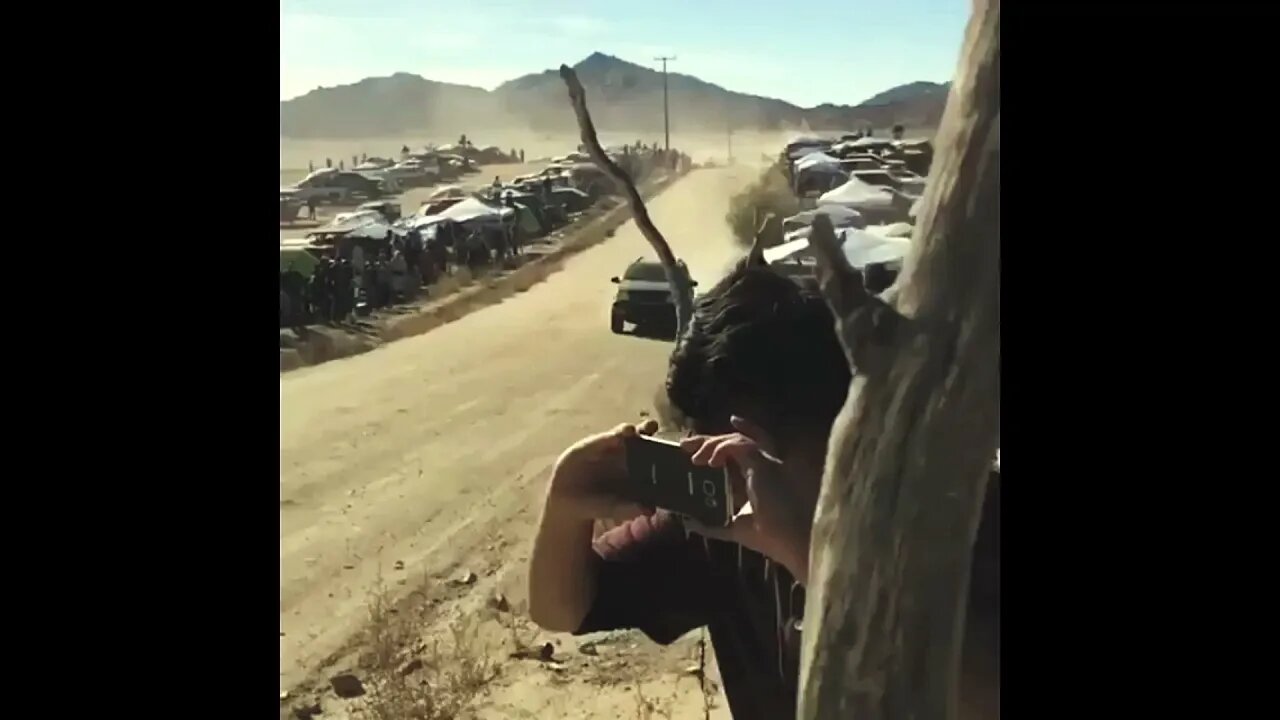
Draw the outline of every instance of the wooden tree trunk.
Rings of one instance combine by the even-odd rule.
[[[858,274],[843,264],[831,238],[815,238],[822,289],[837,313],[842,343],[858,372],[832,433],[812,541],[798,717],[818,720],[944,720],[955,717],[971,552],[990,466],[999,443],[1000,329],[999,0],[977,1],[937,140],[938,153],[904,280],[896,296],[896,312],[861,293]]]

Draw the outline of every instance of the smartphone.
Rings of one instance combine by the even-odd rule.
[[[733,519],[733,498],[727,470],[692,464],[690,455],[680,448],[678,442],[647,436],[637,435],[626,440],[626,460],[629,485],[636,501],[684,515],[712,527],[726,527]]]

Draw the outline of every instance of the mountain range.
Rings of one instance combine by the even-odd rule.
[[[390,136],[405,133],[521,126],[540,132],[573,132],[577,128],[558,69],[512,79],[489,92],[481,88],[433,81],[407,73],[365,79],[353,84],[315,90],[281,103],[281,136],[291,138],[344,138]],[[735,92],[689,75],[670,73],[667,79],[672,130],[722,131],[731,123],[734,129],[777,130],[807,127],[813,130],[848,130],[870,125],[881,129],[899,123],[918,129],[937,126],[950,84],[919,81],[891,88],[855,106],[825,104],[806,109],[781,100]],[[662,131],[662,76],[660,72],[597,51],[574,66],[586,92],[594,123],[602,130]]]

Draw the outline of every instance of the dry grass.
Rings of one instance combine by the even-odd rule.
[[[426,617],[415,623],[399,617],[385,590],[380,587],[370,598],[366,646],[368,650],[361,658],[363,680],[367,695],[353,713],[355,717],[373,720],[450,720],[458,717],[498,674],[494,650],[481,635],[481,622],[473,616],[465,615],[449,624],[449,637],[441,638],[429,627]]]
[[[730,200],[730,208],[725,220],[730,226],[737,241],[745,247],[751,246],[762,219],[769,213],[775,214],[780,220],[800,212],[800,205],[779,165],[774,165],[765,170],[757,181]],[[765,247],[779,244],[782,239],[779,225],[776,229],[776,237],[765,237]]]

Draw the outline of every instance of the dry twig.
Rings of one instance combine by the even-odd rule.
[[[623,187],[637,226],[653,248],[664,267],[669,281],[674,290],[677,319],[677,337],[682,337],[692,316],[692,289],[688,277],[678,269],[675,257],[667,241],[653,223],[633,181],[607,154],[600,144],[586,104],[585,92],[574,70],[566,65],[561,65],[559,72],[567,87],[579,128],[581,139],[593,161],[607,175]]]

